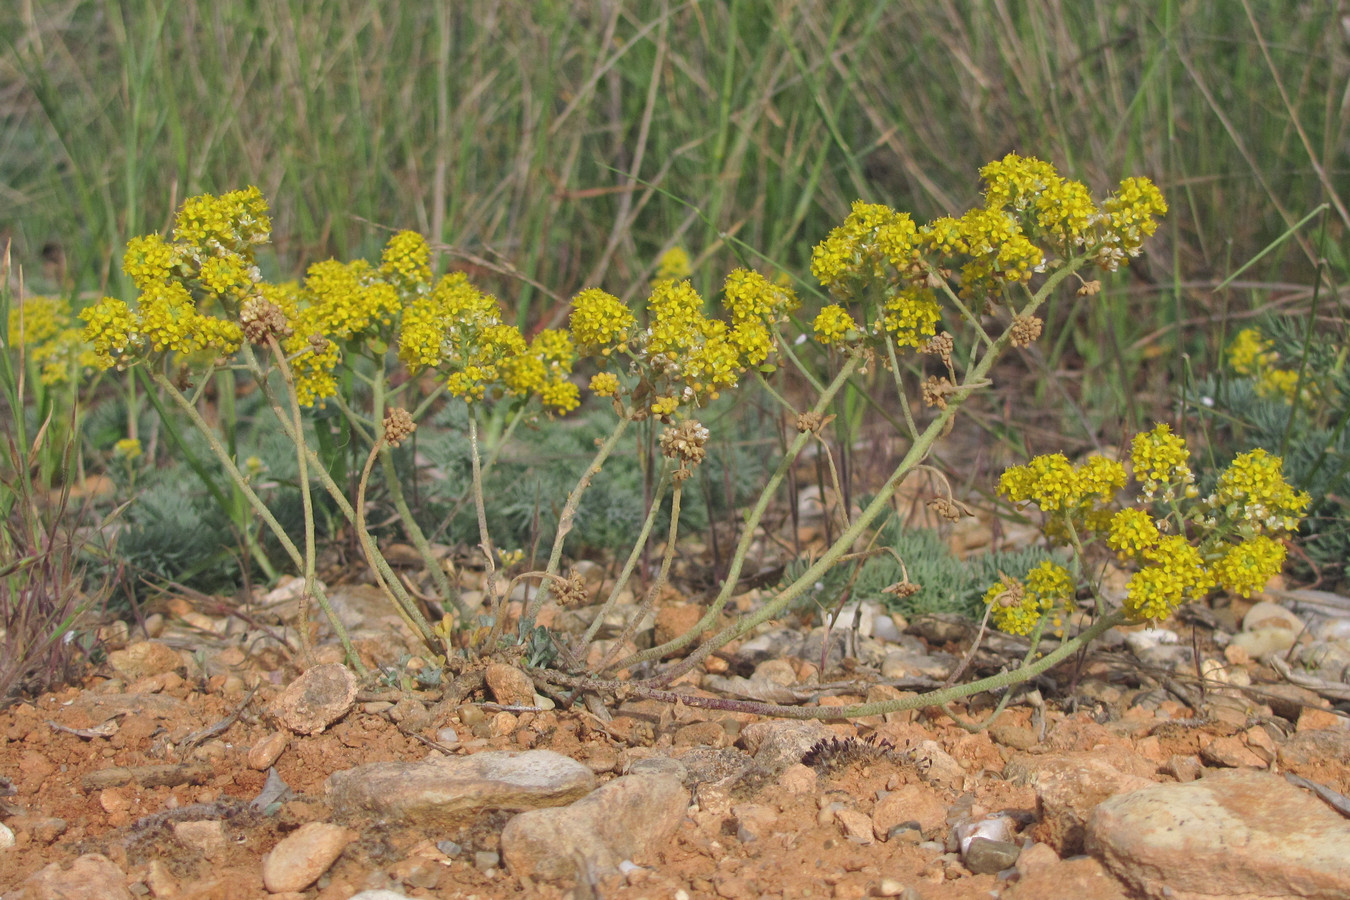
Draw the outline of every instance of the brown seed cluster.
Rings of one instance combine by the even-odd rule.
[[[396,407],[389,410],[383,421],[385,441],[392,447],[397,447],[411,436],[417,427],[413,420],[411,414],[405,409]]]
[[[672,427],[668,427],[662,432],[659,441],[663,456],[681,463],[672,477],[678,482],[687,479],[692,473],[692,467],[701,463],[706,456],[706,443],[710,433],[708,429],[700,423],[691,419]]]
[[[954,340],[950,333],[944,332],[931,337],[922,349],[922,353],[938,356],[942,359],[944,366],[950,370],[952,366],[952,355],[954,348]]]
[[[1038,339],[1042,332],[1043,322],[1039,317],[1018,315],[1014,317],[1013,323],[1010,332],[1012,345],[1016,347],[1024,347],[1028,346]]]
[[[948,404],[946,398],[957,390],[957,386],[945,377],[931,376],[921,384],[923,401],[928,406],[945,410]]]
[[[253,344],[265,344],[269,335],[281,340],[292,335],[292,330],[282,310],[272,302],[259,297],[254,297],[244,302],[240,309],[239,318],[241,326],[246,338]]]

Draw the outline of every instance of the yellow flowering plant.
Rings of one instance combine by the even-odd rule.
[[[202,372],[233,365],[254,375],[297,451],[302,489],[308,486],[307,466],[356,529],[372,568],[413,629],[455,669],[454,622],[432,625],[378,551],[364,521],[365,487],[378,460],[407,536],[421,551],[444,602],[453,607],[455,594],[403,500],[388,448],[408,438],[426,410],[447,400],[466,403],[481,552],[491,582],[498,554],[488,533],[478,442],[478,410],[504,402],[519,415],[563,415],[582,404],[581,383],[615,414],[615,425],[566,499],[545,569],[516,575],[539,583],[513,642],[503,632],[502,598],[489,588],[491,622],[473,646],[487,653],[513,646],[536,662],[554,657],[558,665],[533,672],[543,689],[632,692],[674,698],[665,687],[715,651],[783,612],[881,523],[901,482],[921,468],[963,404],[989,382],[996,361],[1040,336],[1039,309],[1072,278],[1090,298],[1089,267],[1113,271],[1137,254],[1167,206],[1149,180],[1130,177],[1102,201],[1040,160],[1010,155],[983,168],[983,203],[962,215],[921,223],[883,205],[861,203],[815,248],[810,267],[829,299],[798,335],[795,292],[749,268],[731,271],[716,298],[703,297],[688,280],[688,256],[666,254],[639,309],[596,287],[574,296],[567,330],[545,329],[529,338],[503,317],[500,304],[457,273],[433,278],[426,240],[408,231],[393,235],[378,266],[362,261],[316,263],[301,284],[274,285],[261,280],[251,253],[266,237],[266,207],[253,189],[185,204],[171,240],[148,238],[129,247],[126,267],[142,292],[134,305],[110,299],[86,312],[86,335],[104,366],[146,365],[154,380],[200,428],[207,427],[168,374],[172,365]],[[1128,475],[1122,465],[1097,458],[1075,466],[1062,456],[1044,457],[1004,476],[1003,489],[1016,502],[1037,504],[1070,544],[1099,539],[1130,558],[1143,574],[1130,609],[1116,614],[1098,606],[1092,626],[1038,659],[1036,642],[1020,669],[906,700],[824,709],[686,697],[684,701],[797,717],[869,715],[949,700],[1033,678],[1124,617],[1157,618],[1216,583],[1243,589],[1276,564],[1271,542],[1300,515],[1300,496],[1279,492],[1278,467],[1253,456],[1204,502],[1190,496],[1184,450],[1158,430],[1134,452],[1133,467],[1143,498],[1166,509],[1144,521],[1111,511]],[[874,362],[892,375],[911,444],[864,508],[847,516],[830,547],[752,613],[737,617],[679,659],[638,682],[605,680],[606,674],[667,658],[713,630],[735,587],[772,499],[806,447],[820,438],[840,391]],[[798,430],[742,522],[722,587],[694,628],[658,646],[625,655],[619,648],[649,610],[674,561],[683,483],[707,456],[711,430],[698,419],[709,403],[750,383],[764,388]],[[571,646],[533,626],[547,597],[578,601],[586,592],[579,575],[564,570],[564,546],[581,498],[634,422],[650,429],[661,458],[646,519],[594,624]],[[1077,573],[1048,562],[1020,582],[1005,581],[987,596],[997,626],[1032,634],[1075,607]],[[306,441],[303,408],[333,403],[370,450],[353,500],[345,496]],[[620,639],[587,667],[587,647],[640,560],[668,494],[671,520],[658,573]],[[306,546],[302,552],[280,529],[255,494],[250,498],[343,635],[313,576],[313,516],[306,491]],[[798,407],[774,390],[768,376],[780,365],[794,366],[818,392],[810,407]],[[813,337],[832,368],[824,382],[808,371],[793,346]],[[900,358],[917,352],[932,358],[941,373],[918,382]],[[1220,537],[1193,544],[1183,528],[1204,528]],[[909,410],[912,396],[931,408],[922,421]],[[218,441],[212,446],[226,466],[233,464]]]

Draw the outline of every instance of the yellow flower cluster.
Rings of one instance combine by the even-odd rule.
[[[1128,580],[1125,607],[1135,621],[1165,619],[1182,603],[1202,597],[1215,586],[1214,578],[1205,565],[1201,552],[1182,535],[1160,537],[1156,544],[1141,553],[1142,565]]]
[[[33,295],[10,307],[8,319],[8,342],[11,347],[25,347],[29,357],[38,368],[40,381],[46,386],[68,383],[80,369],[97,365],[97,357],[83,339],[83,329],[76,324],[67,301],[61,298]]]
[[[1046,512],[1073,512],[1109,503],[1126,482],[1126,474],[1122,465],[1100,456],[1091,456],[1078,466],[1073,466],[1061,452],[1033,458],[1028,464],[1007,469],[1000,478],[999,491],[1015,503],[1032,502]]]
[[[668,280],[679,280],[687,278],[692,274],[691,262],[688,254],[683,248],[676,246],[664,252],[658,261],[658,266],[653,282],[653,286],[658,282]]]
[[[1293,403],[1300,400],[1305,404],[1311,405],[1317,401],[1321,394],[1321,386],[1311,379],[1305,379],[1301,386],[1299,371],[1277,367],[1281,355],[1273,349],[1273,342],[1265,339],[1257,329],[1243,329],[1237,334],[1227,350],[1229,365],[1236,373],[1253,379],[1256,392],[1260,397],[1282,397],[1286,402]]]
[[[593,288],[582,291],[573,300],[573,310],[570,316],[570,324],[575,344],[585,353],[607,355],[620,348],[631,338],[637,320],[624,303],[618,298],[602,290]]]
[[[647,408],[650,413],[664,419],[685,403],[699,404],[718,397],[720,390],[735,386],[748,368],[765,364],[773,348],[771,327],[798,303],[791,290],[747,269],[731,271],[724,284],[723,303],[729,314],[727,319],[711,318],[704,314],[705,301],[689,282],[669,279],[656,280],[647,302],[648,326],[638,330],[636,318],[619,299],[599,289],[588,289],[575,296],[570,321],[572,337],[581,351],[603,363],[617,353],[629,357],[629,374],[635,377],[635,391],[652,398]],[[603,396],[615,396],[620,389],[617,377],[593,381],[593,389]]]
[[[379,274],[387,281],[421,294],[431,282],[432,274],[430,266],[430,248],[424,237],[416,232],[404,230],[397,233],[390,239],[383,250]]]
[[[172,243],[155,234],[130,239],[123,258],[123,268],[140,292],[134,307],[119,300],[106,299],[80,313],[85,322],[84,340],[93,346],[97,364],[105,368],[135,364],[146,354],[165,354],[227,356],[237,350],[244,336],[237,318],[239,303],[258,292],[260,277],[254,259],[254,249],[269,240],[270,224],[266,202],[256,186],[218,196],[203,195],[187,199],[176,215]]]
[[[1186,442],[1163,424],[1135,437],[1131,453],[1135,479],[1140,487],[1137,503],[1112,512],[1107,509],[1127,480],[1120,464],[1094,456],[1076,468],[1061,454],[1043,455],[1003,473],[999,490],[1015,502],[1035,502],[1047,515],[1045,534],[1062,536],[1066,523],[1082,527],[1077,533],[1084,543],[1101,538],[1123,563],[1139,566],[1128,582],[1125,609],[1135,621],[1165,619],[1179,604],[1201,597],[1216,587],[1244,596],[1262,588],[1283,566],[1286,550],[1277,538],[1297,528],[1311,501],[1308,495],[1291,487],[1283,478],[1281,459],[1259,449],[1238,457],[1220,476],[1214,494],[1200,502],[1196,498]],[[995,614],[995,622],[1022,630],[1035,621],[1032,606]],[[1010,609],[1009,595],[991,590],[989,596]],[[1148,507],[1158,509],[1157,519]]]
[[[1296,490],[1283,479],[1283,459],[1259,448],[1237,457],[1221,475],[1213,495],[1207,499],[1207,506],[1259,533],[1279,534],[1296,530],[1311,501],[1307,493]]]
[[[1168,425],[1160,424],[1150,431],[1137,434],[1132,441],[1131,455],[1134,477],[1143,487],[1145,499],[1151,500],[1162,490],[1162,499],[1169,502],[1176,498],[1178,487],[1188,497],[1195,495],[1194,476],[1188,465],[1189,452],[1183,438],[1172,433]]]
[[[398,354],[411,369],[438,368],[445,372],[448,392],[471,402],[484,399],[489,393],[523,399],[537,395],[548,411],[565,413],[579,406],[579,389],[568,379],[577,355],[571,338],[563,331],[545,328],[529,343],[516,327],[502,322],[499,301],[475,288],[463,273],[452,273],[440,279],[429,293],[418,297],[403,310]]]
[[[843,307],[837,304],[831,304],[822,308],[813,322],[813,330],[817,341],[824,345],[829,345],[842,343],[850,333],[856,333],[857,326],[855,321]]]
[[[991,615],[996,627],[1009,634],[1029,635],[1043,617],[1053,613],[1058,617],[1073,609],[1074,585],[1070,573],[1059,564],[1046,560],[1031,570],[1023,582],[1011,585],[1001,582],[995,584],[985,593],[984,602],[992,607]]]

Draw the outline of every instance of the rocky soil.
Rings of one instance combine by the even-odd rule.
[[[862,720],[785,721],[633,698],[610,706],[556,706],[507,665],[489,667],[484,688],[454,703],[426,683],[422,661],[408,657],[378,600],[353,588],[334,590],[369,666],[383,666],[383,681],[358,684],[332,646],[320,646],[321,663],[300,674],[273,638],[268,615],[284,620],[284,593],[246,614],[179,599],[119,641],[106,666],[81,685],[0,712],[0,890],[6,900],[73,898],[363,898],[862,898],[1350,897],[1350,732],[1347,716],[1350,629],[1335,596],[1299,591],[1197,612],[1163,631],[1129,632],[1018,693],[988,729],[971,732],[940,711],[908,712]],[[823,634],[776,622],[684,679],[678,689],[687,693],[782,698],[826,706],[890,696],[940,682],[969,649],[974,628],[940,618],[900,622],[872,607],[856,618],[865,633],[832,640],[824,676],[818,669]],[[970,671],[996,671],[1026,651],[1014,641],[986,635]],[[963,720],[983,720],[996,698],[979,697],[952,710]],[[675,627],[691,611],[676,603],[652,627]]]

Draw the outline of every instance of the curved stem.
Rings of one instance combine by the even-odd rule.
[[[298,570],[304,568],[304,558],[279,522],[250,486],[212,430],[199,413],[162,373],[151,369],[150,376],[176,403],[207,441],[213,453],[221,464],[227,475],[277,539]],[[367,672],[352,646],[345,628],[333,610],[324,591],[316,582],[313,587],[315,595],[329,620],[349,661],[359,674],[364,676]],[[283,417],[283,430],[290,430]]]
[[[631,420],[625,417],[620,419],[615,429],[603,443],[569,495],[560,516],[554,541],[545,571],[552,575],[557,575],[565,538],[571,527],[582,495],[602,468],[604,462],[615,448]],[[522,630],[532,627],[539,611],[549,594],[547,587],[549,582],[545,581],[532,599],[521,621]]]
[[[663,644],[632,655],[615,665],[619,668],[626,668],[644,661],[661,658],[687,645],[712,625],[734,591],[760,522],[779,486],[813,434],[808,430],[799,432],[787,449],[774,472],[765,485],[755,505],[747,516],[740,538],[718,595],[700,620],[687,632]],[[813,410],[816,414],[823,414],[837,393],[853,374],[860,362],[855,358],[849,358],[820,396]]]
[[[663,502],[665,489],[669,481],[669,460],[662,467],[653,496],[654,498],[623,567],[606,600],[582,636],[572,648],[574,658],[583,660],[585,652],[601,625],[606,614],[613,608],[621,591],[625,587],[642,555]],[[672,533],[678,520],[678,508],[672,511]],[[668,554],[674,541],[666,547]]]
[[[1109,629],[1127,621],[1127,615],[1122,609],[1093,623],[1089,628],[1029,665],[971,682],[904,698],[843,706],[805,707],[736,700],[682,693],[651,687],[645,682],[636,683],[625,680],[601,680],[564,675],[556,672],[536,672],[532,674],[581,691],[622,692],[630,696],[686,705],[792,719],[841,719],[882,715],[892,712],[938,706],[978,693],[1009,688],[1028,681],[1055,666]]]

